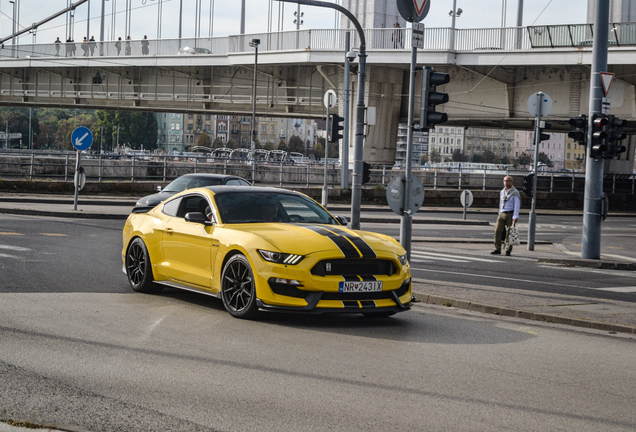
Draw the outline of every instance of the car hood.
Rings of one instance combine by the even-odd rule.
[[[148,206],[153,207],[164,201],[172,196],[176,194],[176,192],[162,192],[164,191],[158,193],[146,196],[138,200],[135,206]]]
[[[231,225],[231,229],[245,232],[259,237],[271,244],[282,252],[303,255],[331,250],[339,250],[345,258],[374,258],[378,252],[391,252],[401,255],[406,253],[402,247],[390,237],[381,234],[362,231],[352,230],[342,226],[332,225],[310,224],[266,223],[258,223],[254,224],[241,224]]]

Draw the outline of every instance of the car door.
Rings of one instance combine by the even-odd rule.
[[[162,241],[164,262],[162,263],[165,275],[174,281],[208,289],[211,287],[211,279],[219,243],[214,237],[214,225],[206,225],[185,221],[185,215],[189,212],[204,212],[206,207],[211,205],[205,196],[196,193],[183,196],[177,214],[165,222],[163,229],[163,237]]]

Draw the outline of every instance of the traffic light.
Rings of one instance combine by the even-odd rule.
[[[626,147],[618,143],[620,141],[626,138],[626,134],[618,130],[620,128],[626,125],[626,120],[618,118],[612,115],[610,115],[608,119],[607,130],[607,134],[606,153],[605,158],[611,159],[615,156],[617,156],[626,151]]]
[[[526,196],[532,197],[533,196],[534,174],[530,174],[523,177],[523,188],[522,190]]]
[[[550,135],[542,132],[546,129],[551,129],[552,125],[551,123],[546,123],[548,122],[541,121],[538,129],[539,141],[539,142],[548,140],[550,139]]]
[[[370,182],[370,164],[366,163],[367,162],[362,162],[363,166],[362,167],[362,184],[364,184]]]
[[[344,127],[342,123],[343,123],[344,118],[339,116],[336,114],[330,114],[330,127],[328,141],[331,143],[335,143],[339,141],[339,140],[343,138],[342,131]]]
[[[579,144],[585,146],[587,139],[587,133],[588,123],[586,115],[583,114],[578,117],[573,118],[569,119],[568,123],[576,129],[568,133],[568,137],[572,139]]]
[[[447,122],[448,118],[447,113],[436,112],[436,105],[440,105],[448,102],[449,98],[447,93],[436,92],[436,87],[439,85],[450,83],[450,74],[432,71],[432,67],[423,67],[422,88],[422,93],[420,113],[420,130],[427,130],[433,128],[435,125]]]
[[[592,145],[591,152],[589,156],[592,158],[597,159],[605,157],[607,148],[606,144],[607,134],[605,127],[608,123],[607,117],[598,114],[594,114],[592,122]]]

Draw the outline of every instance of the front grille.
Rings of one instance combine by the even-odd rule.
[[[318,276],[337,275],[343,276],[360,275],[385,275],[390,276],[394,274],[396,270],[392,261],[379,259],[335,259],[333,260],[324,260],[319,262],[312,268],[311,273]]]

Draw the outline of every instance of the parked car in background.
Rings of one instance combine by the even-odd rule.
[[[217,185],[240,186],[252,186],[249,181],[241,177],[229,175],[217,174],[186,174],[176,179],[158,192],[154,194],[146,196],[136,202],[135,209],[146,209],[154,207],[160,203],[178,193],[191,188]]]
[[[179,50],[178,55],[193,55],[208,54],[212,54],[212,52],[208,49],[200,47],[184,47],[180,49]]]

